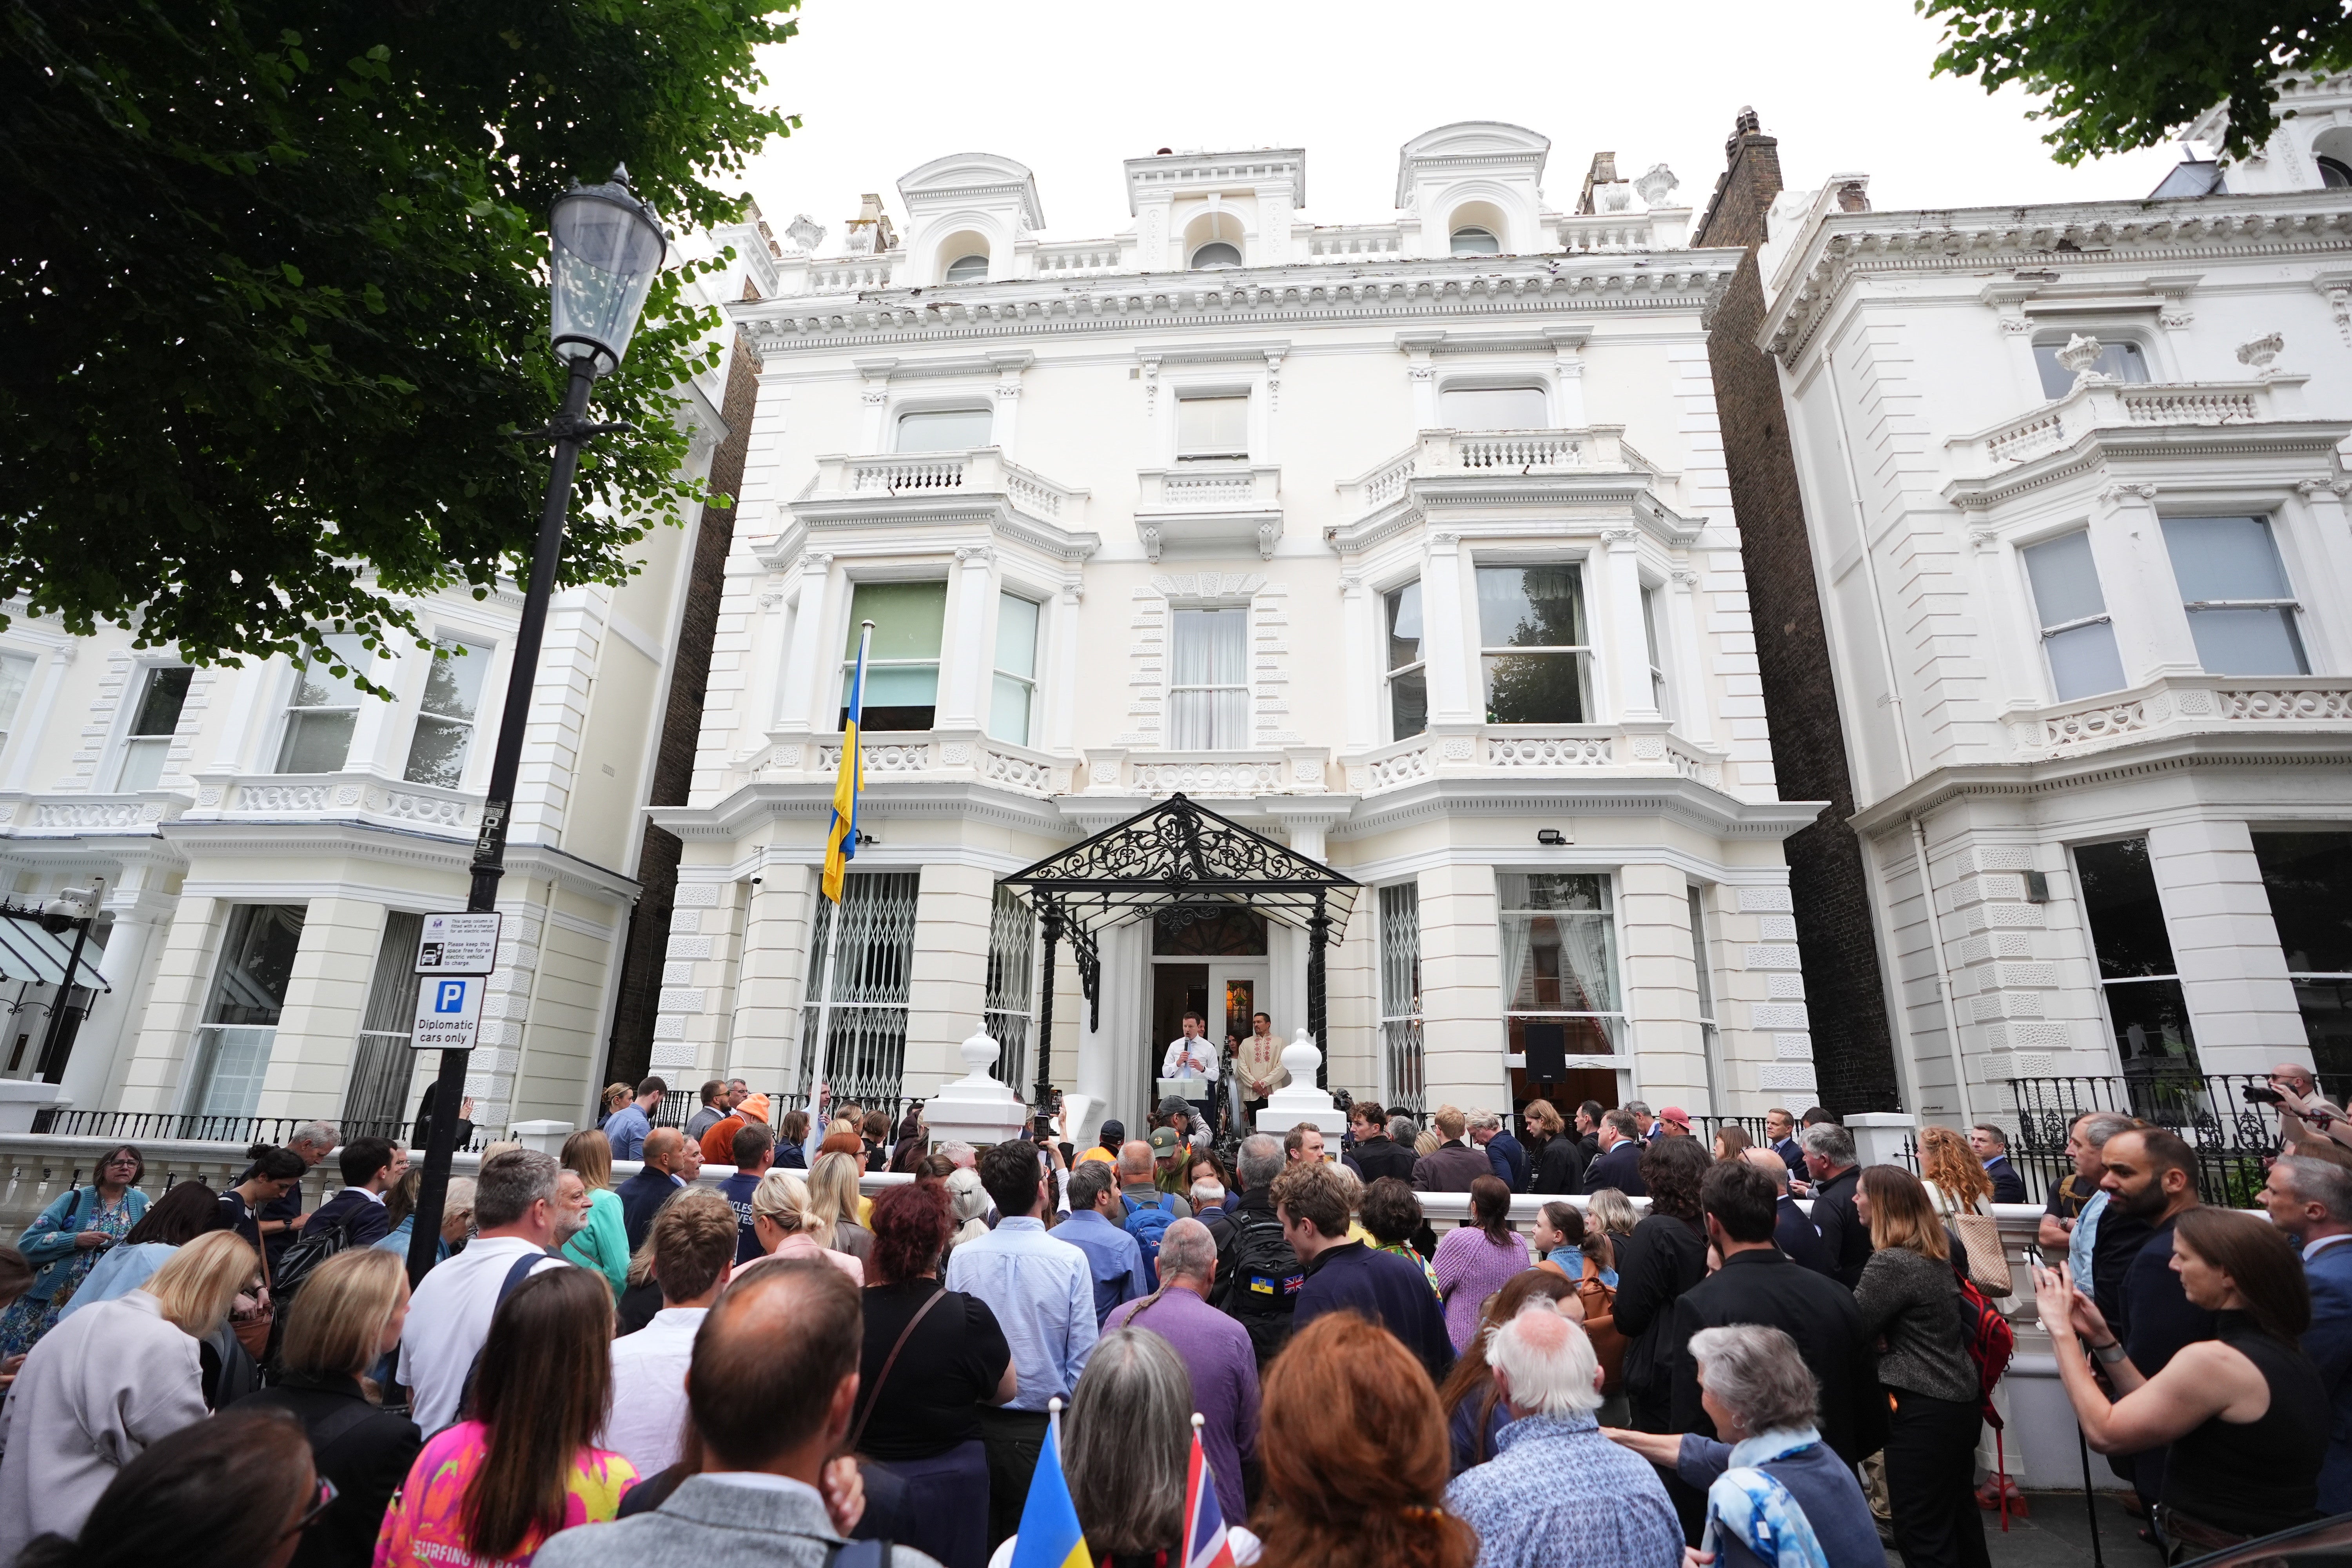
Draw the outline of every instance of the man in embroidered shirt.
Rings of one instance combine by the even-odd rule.
[[[1290,1074],[1280,1059],[1286,1043],[1272,1031],[1270,1016],[1263,1011],[1253,1016],[1253,1034],[1242,1041],[1232,1068],[1245,1128],[1255,1128],[1257,1114],[1272,1093],[1290,1084]]]
[[[712,1303],[729,1281],[735,1255],[736,1216],[731,1206],[715,1192],[697,1190],[680,1194],[654,1221],[651,1236],[663,1306],[644,1329],[612,1341],[612,1399],[601,1445],[625,1455],[642,1479],[655,1475],[677,1461],[687,1416],[686,1378],[696,1336]]]
[[[1598,1360],[1580,1325],[1564,1318],[1550,1300],[1538,1297],[1494,1334],[1486,1353],[1500,1394],[1513,1417],[1498,1436],[1495,1458],[1464,1471],[1446,1488],[1445,1506],[1475,1531],[1480,1542],[1477,1568],[1683,1568],[1684,1535],[1657,1472],[1650,1464],[1602,1436],[1592,1414],[1601,1401]]]
[[[981,1152],[977,1165],[982,1183],[1002,1216],[995,1229],[957,1245],[950,1256],[946,1288],[977,1297],[992,1310],[1013,1354],[1018,1390],[1009,1405],[980,1411],[991,1474],[991,1548],[1015,1531],[1046,1432],[1048,1400],[1069,1400],[1099,1334],[1088,1257],[1077,1247],[1047,1234],[1040,1216],[1054,1202],[1034,1146],[1018,1141],[998,1143]]]

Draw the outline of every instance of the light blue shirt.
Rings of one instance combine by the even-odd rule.
[[[1049,1235],[1079,1248],[1088,1258],[1092,1281],[1092,1300],[1098,1325],[1117,1306],[1148,1293],[1139,1242],[1097,1210],[1074,1211]]]
[[[2077,1288],[2087,1296],[2094,1293],[2093,1268],[2097,1225],[2110,1195],[2103,1187],[2082,1208],[2068,1237],[2068,1259],[2071,1276]]]
[[[114,1246],[96,1263],[76,1290],[73,1298],[60,1315],[60,1321],[94,1303],[116,1299],[142,1287],[179,1248],[161,1242]]]
[[[646,1114],[633,1102],[616,1110],[605,1122],[603,1130],[607,1137],[613,1159],[633,1161],[641,1159],[644,1143],[651,1130]]]
[[[1003,1218],[992,1231],[957,1245],[950,1256],[946,1288],[975,1296],[991,1307],[1011,1350],[1017,1374],[1017,1393],[1006,1408],[1043,1412],[1052,1398],[1068,1400],[1098,1338],[1091,1268],[1086,1252],[1046,1233],[1043,1223],[1031,1215]]]

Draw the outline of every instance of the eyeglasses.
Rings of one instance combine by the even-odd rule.
[[[121,1167],[138,1169],[141,1163],[137,1159],[128,1156],[121,1156],[107,1161],[107,1169]]]
[[[280,1540],[305,1532],[323,1513],[337,1498],[338,1492],[332,1482],[321,1475],[318,1479],[318,1487],[315,1500],[287,1531],[281,1533]]]

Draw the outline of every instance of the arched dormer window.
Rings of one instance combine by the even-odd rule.
[[[1243,255],[1237,247],[1223,240],[1214,240],[1198,247],[1192,253],[1189,264],[1192,269],[1221,269],[1239,268],[1243,265]]]
[[[948,284],[961,284],[987,280],[990,268],[990,258],[985,253],[963,255],[951,261],[947,267],[943,281]]]
[[[1500,254],[1500,242],[1492,231],[1483,226],[1467,226],[1454,230],[1450,237],[1450,252],[1454,256]]]
[[[2352,187],[2352,166],[2335,157],[2321,155],[2316,160],[2324,188]]]

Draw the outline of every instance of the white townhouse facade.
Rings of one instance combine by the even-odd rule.
[[[1755,342],[1776,358],[1888,974],[1905,1104],[1919,1115],[2014,1121],[2007,1080],[2071,1075],[2141,1079],[2260,1071],[2284,1058],[2352,1070],[2352,533],[2347,527],[2352,374],[2352,85],[2290,84],[2282,106],[2295,110],[2259,157],[2225,169],[2188,163],[2150,200],[1954,211],[1871,212],[1858,174],[1780,196],[1759,258],[1767,309]]]
[[[649,814],[682,845],[651,1065],[675,1085],[724,1073],[802,1089],[823,1055],[834,1087],[869,1104],[935,1092],[980,1022],[1006,1046],[1000,1075],[1027,1095],[1035,1074],[1042,949],[1034,904],[1000,880],[1179,795],[1359,885],[1327,951],[1328,1082],[1407,1107],[1641,1098],[1723,1115],[1810,1102],[1815,1088],[1780,841],[1820,809],[1777,795],[1702,323],[1740,251],[1694,250],[1668,170],[1623,180],[1602,153],[1572,211],[1545,202],[1546,138],[1508,124],[1434,129],[1402,149],[1394,213],[1361,225],[1310,224],[1302,150],[1154,154],[1125,163],[1133,226],[1104,240],[1052,241],[1030,172],[991,153],[942,156],[901,179],[904,233],[873,196],[835,251],[805,216],[752,269],[757,296],[730,308],[762,367],[689,800]],[[1244,900],[1145,912],[1055,965],[1049,1078],[1135,1126],[1183,1010],[1199,1009],[1220,1038],[1264,1010],[1285,1039],[1307,1022],[1307,937]],[[845,669],[866,619],[876,623],[863,733],[867,784],[837,968],[817,878],[842,740]]]
[[[12,968],[0,997],[10,1005],[0,1075],[48,1080],[69,1110],[152,1114],[106,1123],[133,1135],[245,1138],[245,1118],[313,1117],[405,1124],[439,1060],[408,1049],[416,986],[411,973],[423,913],[462,909],[522,601],[518,584],[503,583],[481,600],[460,589],[414,602],[417,628],[451,658],[409,647],[371,656],[351,637],[327,639],[395,697],[370,698],[327,666],[269,659],[193,668],[168,647],[140,649],[123,627],[80,638],[17,608],[0,637],[0,889],[19,906],[101,880],[88,964],[102,982],[62,1064],[39,1059],[51,988]],[[692,529],[659,528],[633,549],[643,569],[625,584],[560,590],[551,608],[514,805],[501,899],[503,942],[467,1086],[483,1126],[538,1116],[581,1121],[592,1110],[614,1004],[658,727],[694,547]],[[690,431],[690,471],[706,474],[723,433],[724,364],[688,387],[676,416]],[[723,276],[698,281],[710,301],[730,297]]]

